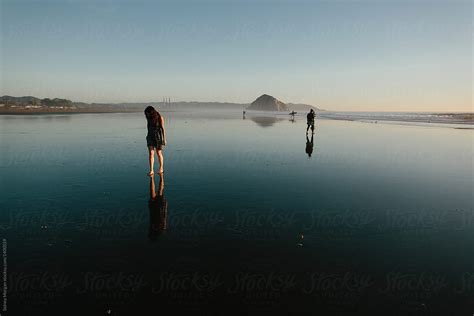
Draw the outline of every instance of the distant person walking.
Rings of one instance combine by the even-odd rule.
[[[307,115],[307,128],[306,133],[308,133],[308,130],[311,128],[313,135],[314,133],[314,129],[315,117],[315,113],[313,109],[311,109],[309,113]]]
[[[149,161],[150,171],[147,175],[152,176],[154,173],[154,155],[155,150],[160,164],[159,174],[163,173],[163,159],[162,150],[166,143],[166,136],[163,117],[152,106],[148,106],[144,111],[145,116],[147,121],[147,128],[148,132],[146,137],[147,145],[149,152]]]

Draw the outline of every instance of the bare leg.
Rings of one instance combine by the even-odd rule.
[[[163,174],[159,174],[159,180],[158,195],[161,197],[163,197],[164,185],[164,178]]]
[[[150,176],[154,174],[154,147],[152,146],[150,146],[148,147],[149,151],[149,161],[150,171],[148,175],[150,175]]]
[[[160,165],[159,173],[163,173],[163,159],[162,150],[157,150],[157,154]]]
[[[151,199],[155,199],[156,198],[155,181],[154,175],[151,175],[150,178],[150,197]]]

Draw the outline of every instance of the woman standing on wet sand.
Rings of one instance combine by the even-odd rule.
[[[145,116],[147,120],[147,127],[148,133],[146,138],[147,142],[147,146],[149,151],[149,159],[150,171],[147,175],[152,176],[154,173],[154,154],[156,149],[157,156],[160,164],[160,168],[158,173],[163,173],[163,160],[162,149],[166,144],[166,135],[164,125],[164,120],[160,113],[155,110],[152,106],[148,106],[144,111]]]

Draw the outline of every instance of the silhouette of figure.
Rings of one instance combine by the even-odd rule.
[[[155,189],[155,175],[150,176],[150,198],[148,202],[149,213],[150,223],[149,232],[148,236],[151,241],[156,240],[158,236],[162,234],[167,228],[167,212],[168,204],[164,196],[164,178],[163,173],[159,174],[159,178],[158,195]]]
[[[246,117],[246,112],[244,109],[243,114],[243,118],[245,121]]]
[[[147,145],[149,153],[149,162],[150,170],[148,174],[150,176],[154,174],[154,153],[156,152],[159,162],[160,166],[159,173],[163,173],[163,156],[162,152],[163,148],[166,144],[166,133],[164,125],[164,119],[162,115],[151,106],[148,106],[144,111],[145,116],[147,121],[147,128],[148,132],[146,137]]]
[[[311,136],[311,140],[310,141],[307,134],[306,137],[306,146],[305,151],[309,158],[310,158],[313,152],[313,148],[314,144],[313,142],[314,132]]]
[[[295,123],[295,114],[296,116],[297,112],[293,111],[291,112],[290,113],[290,121],[293,123]]]
[[[307,115],[307,128],[306,132],[307,134],[310,127],[314,135],[315,113],[313,109],[312,108],[309,113]]]

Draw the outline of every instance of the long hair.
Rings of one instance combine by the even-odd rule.
[[[145,117],[146,115],[147,120],[151,120],[154,124],[157,124],[159,122],[160,114],[156,111],[154,107],[150,106],[148,106],[144,111]]]

